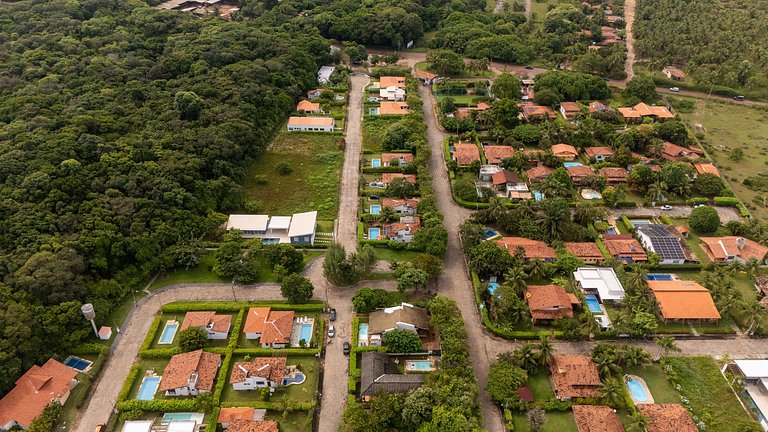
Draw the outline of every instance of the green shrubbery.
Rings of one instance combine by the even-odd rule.
[[[311,301],[306,304],[290,304],[281,300],[273,301],[239,302],[229,302],[223,301],[205,302],[183,301],[169,303],[161,306],[161,312],[168,314],[176,314],[185,313],[189,311],[210,311],[226,313],[233,313],[238,312],[243,309],[247,309],[251,307],[269,307],[273,310],[291,310],[300,312],[323,311],[323,301],[315,300]]]

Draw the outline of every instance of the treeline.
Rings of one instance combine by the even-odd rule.
[[[139,1],[97,0],[54,2],[32,0],[5,5],[0,21],[0,181],[0,313],[5,318],[0,325],[0,393],[8,390],[23,371],[51,356],[60,357],[89,336],[89,326],[78,310],[81,302],[95,303],[99,325],[117,305],[155,271],[179,265],[195,265],[202,249],[199,240],[223,222],[223,212],[243,206],[240,185],[247,165],[259,156],[277,127],[281,125],[299,95],[315,84],[317,65],[329,60],[329,44],[318,34],[288,27],[272,28],[258,21],[236,22],[156,10]]]

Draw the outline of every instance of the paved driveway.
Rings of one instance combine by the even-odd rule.
[[[614,217],[620,217],[621,215],[634,216],[652,216],[659,217],[663,214],[673,218],[687,218],[693,209],[691,206],[672,206],[672,210],[662,210],[658,207],[644,207],[621,209],[612,209],[610,214]],[[720,217],[722,224],[732,221],[741,221],[740,212],[734,207],[714,207],[717,211]]]

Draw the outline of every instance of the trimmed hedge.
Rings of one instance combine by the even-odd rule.
[[[405,172],[405,167],[393,166],[384,166],[380,167],[363,167],[362,170],[363,173],[401,173]]]
[[[614,204],[615,209],[616,208],[637,208],[638,206],[637,202],[631,201],[619,201]]]
[[[109,352],[110,347],[107,345],[96,343],[85,343],[74,347],[70,352],[75,355],[98,355]]]
[[[156,334],[159,328],[161,321],[161,316],[156,316],[153,321],[142,344],[140,348],[140,352],[147,350],[150,350]]]
[[[139,354],[142,359],[164,359],[172,357],[173,355],[180,354],[184,352],[178,347],[174,348],[170,348],[154,349],[142,350]]]
[[[360,240],[359,243],[361,245],[370,245],[376,247],[385,247],[383,248],[389,247],[389,240]]]
[[[225,355],[219,370],[214,391],[213,400],[214,405],[218,405],[221,401],[221,396],[224,389],[228,381],[229,372],[233,357],[231,353]]]
[[[258,409],[265,409],[275,411],[282,411],[282,403],[278,402],[260,401],[255,401],[251,402],[221,402],[221,408],[234,407],[252,407]],[[292,408],[295,411],[310,411],[315,407],[314,402],[306,402],[293,405]]]
[[[118,411],[122,412],[136,410],[162,412],[193,412],[198,409],[196,399],[178,399],[174,400],[166,399],[155,399],[153,400],[130,400],[121,402],[117,404]]]
[[[453,196],[455,202],[459,205],[466,208],[474,210],[481,209],[489,208],[490,204],[488,203],[481,203],[465,201],[459,197],[454,193]]]
[[[362,222],[358,222],[357,233],[359,243],[360,241],[361,243],[364,239],[364,223]]]
[[[137,364],[133,364],[126,377],[120,392],[118,395],[117,400],[118,405],[128,399],[133,384],[137,378],[141,371],[141,365]]]
[[[702,269],[702,264],[696,264],[692,263],[690,264],[676,264],[660,265],[649,267],[648,266],[649,270],[698,270]]]
[[[387,348],[383,346],[359,346],[354,348],[353,347],[352,352],[358,353],[371,352],[387,352]],[[411,353],[414,354],[418,354],[416,353]]]
[[[736,197],[720,196],[722,197],[714,197],[714,204],[717,206],[727,206],[734,207],[741,203],[739,199]]]
[[[219,417],[220,411],[221,408],[217,407],[214,407],[209,418],[209,420],[206,427],[205,432],[217,432],[217,428],[218,422],[216,421]]]
[[[320,351],[319,348],[280,348],[276,349],[272,348],[239,348],[231,350],[234,355],[246,355],[264,357],[276,357],[297,356],[314,356]]]
[[[599,237],[595,239],[595,242],[598,248],[604,257],[604,258],[608,259],[612,258],[611,254],[610,253],[606,248],[601,238],[599,238]]]
[[[243,326],[243,322],[245,318],[246,309],[241,309],[235,319],[234,323],[230,329],[231,334],[229,338],[227,348],[231,349],[235,349],[237,346],[238,340]]]
[[[699,197],[696,197],[686,200],[686,204],[692,206],[698,205],[701,204],[706,204],[710,202],[711,201],[707,198]]]
[[[743,203],[739,203],[736,207],[738,208],[740,213],[741,217],[747,218],[751,217],[751,213],[749,211],[744,205]]]
[[[633,233],[635,229],[635,227],[634,226],[626,215],[622,215],[621,218],[622,222],[629,233]]]
[[[357,357],[356,352],[350,352],[349,361],[348,388],[348,393],[355,394],[357,389],[357,382],[353,375],[353,371],[357,369]],[[359,319],[356,315],[352,321],[352,339],[351,339],[353,343],[359,339]]]
[[[661,222],[667,225],[674,225],[673,221],[667,216],[663,214],[660,217]]]
[[[161,307],[161,312],[166,313],[185,313],[189,311],[209,311],[230,313],[234,313],[246,308],[264,306],[272,309],[281,311],[290,310],[300,312],[319,311],[323,311],[323,302],[319,300],[315,300],[305,304],[290,304],[283,300],[275,300],[273,301],[243,302],[228,302],[224,301],[218,302],[200,302],[184,301],[174,302],[166,304]]]

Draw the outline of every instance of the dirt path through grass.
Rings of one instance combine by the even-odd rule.
[[[633,67],[635,59],[633,27],[635,16],[635,4],[636,0],[626,0],[624,7],[624,17],[626,25],[625,30],[626,37],[627,57],[625,64],[625,69],[627,76],[624,82],[627,82],[634,77],[634,72]]]

